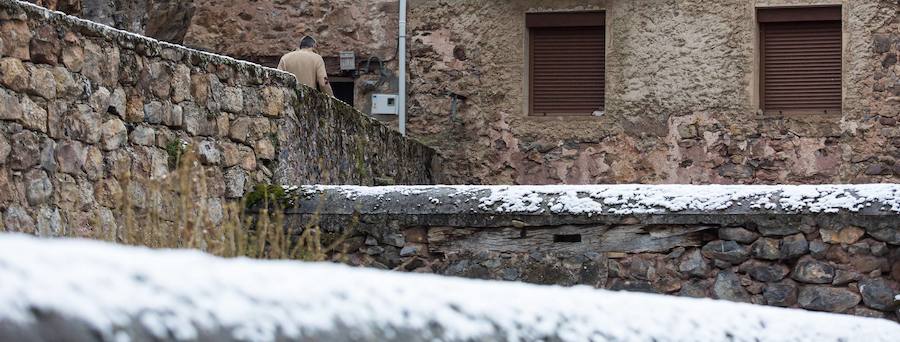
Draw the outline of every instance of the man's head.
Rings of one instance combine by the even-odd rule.
[[[318,45],[317,44],[316,40],[310,36],[305,36],[301,39],[300,44],[300,48],[303,49],[310,48],[314,48]]]

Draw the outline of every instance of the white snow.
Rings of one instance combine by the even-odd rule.
[[[403,327],[427,330],[433,321],[447,329],[441,340],[478,340],[501,329],[510,341],[533,340],[556,333],[563,341],[722,341],[733,335],[733,341],[895,341],[900,334],[900,325],[890,321],[715,301],[596,290],[585,287],[568,288],[460,279],[428,275],[395,273],[334,265],[278,261],[226,260],[191,251],[159,251],[78,240],[44,240],[18,235],[0,235],[0,319],[27,323],[33,320],[31,308],[81,318],[108,336],[122,337],[113,327],[135,318],[161,337],[168,332],[188,340],[198,335],[197,329],[214,329],[220,325],[233,328],[234,336],[250,341],[271,341],[279,330],[290,338],[305,332],[333,329],[338,321],[363,331],[383,331]]]
[[[724,210],[739,205],[768,210],[781,209],[788,211],[808,211],[816,213],[833,213],[843,210],[855,212],[875,204],[881,205],[878,209],[900,213],[900,184],[869,184],[865,185],[576,185],[554,186],[399,186],[377,187],[347,186],[319,186],[301,187],[312,191],[335,190],[353,201],[362,197],[374,197],[380,199],[390,194],[399,194],[407,196],[443,191],[459,202],[476,201],[479,208],[504,213],[541,213],[549,210],[554,213],[587,214],[628,214]]]

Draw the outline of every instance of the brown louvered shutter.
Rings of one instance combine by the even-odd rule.
[[[530,34],[530,114],[537,116],[589,116],[604,109],[605,91],[605,37],[604,16],[602,12],[576,13],[527,14],[527,24]]]
[[[760,9],[758,13],[760,24],[761,58],[761,102],[764,112],[768,114],[815,114],[840,113],[842,97],[842,32],[840,7],[813,8]]]

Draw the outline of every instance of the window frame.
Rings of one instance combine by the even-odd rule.
[[[590,27],[602,27],[604,36],[603,57],[604,57],[603,74],[603,101],[601,110],[606,111],[606,88],[607,72],[606,68],[607,44],[606,10],[593,10],[591,11],[563,12],[534,12],[526,13],[525,28],[528,49],[526,65],[528,71],[527,86],[528,101],[527,106],[527,118],[568,118],[572,119],[587,118],[597,118],[591,113],[555,113],[551,115],[540,115],[534,112],[535,97],[534,92],[535,88],[534,84],[535,38],[534,29],[559,28]]]
[[[838,4],[830,4],[826,5],[793,6],[761,7],[756,7],[756,21],[758,36],[757,46],[758,52],[758,102],[759,112],[766,116],[842,115],[844,102],[844,70],[845,44],[843,34],[844,27],[843,18],[843,6]],[[837,112],[817,109],[779,110],[766,110],[766,52],[765,48],[766,42],[766,24],[789,23],[799,23],[803,22],[838,22],[841,32],[841,46],[840,50],[841,58],[841,75],[840,86],[841,90],[840,107]]]

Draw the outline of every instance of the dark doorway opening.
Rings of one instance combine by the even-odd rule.
[[[330,78],[330,81],[335,98],[336,98],[350,105],[350,106],[354,106],[355,87],[355,81],[351,78],[345,78]]]

